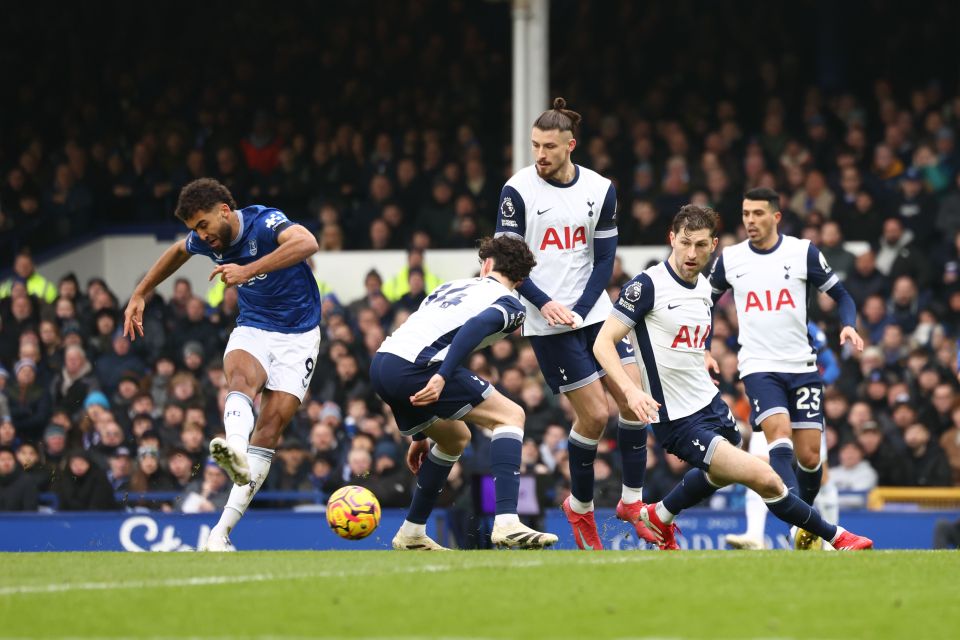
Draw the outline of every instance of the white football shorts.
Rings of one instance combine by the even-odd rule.
[[[245,351],[257,359],[267,374],[266,389],[285,392],[295,396],[302,401],[314,372],[319,351],[321,336],[319,327],[303,333],[287,333],[273,332],[249,326],[235,327],[230,336],[224,353],[224,357],[233,350]]]

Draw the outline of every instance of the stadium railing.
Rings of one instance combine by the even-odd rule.
[[[870,492],[867,498],[867,508],[871,510],[911,509],[928,509],[932,510],[955,509],[960,508],[960,487],[877,487]]]

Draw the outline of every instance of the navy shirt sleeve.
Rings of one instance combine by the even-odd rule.
[[[510,333],[521,327],[525,319],[525,309],[517,298],[510,296],[504,296],[495,301],[491,308],[500,310],[503,315],[503,326],[499,331]]]
[[[807,261],[808,281],[815,285],[820,291],[825,292],[838,283],[839,279],[827,262],[825,256],[811,243],[808,248],[807,257]]]
[[[487,336],[504,330],[506,324],[502,309],[491,306],[469,320],[462,326],[453,339],[438,373],[447,380],[453,371]]]
[[[573,311],[584,317],[589,313],[604,290],[612,275],[618,239],[617,234],[616,217],[617,205],[615,188],[611,182],[602,205],[594,235],[594,255],[593,270],[580,297],[573,307]]]
[[[824,255],[811,243],[808,249],[807,259],[808,275],[808,281],[814,284],[821,291],[826,293],[837,302],[842,326],[856,326],[856,304],[828,263]]]
[[[653,308],[655,295],[654,285],[650,277],[645,273],[641,273],[623,287],[613,309],[612,315],[632,329]]]
[[[514,235],[523,240],[525,236],[525,205],[522,198],[517,190],[509,185],[505,185],[501,192],[496,224],[495,235]]]
[[[712,299],[715,304],[727,289],[731,288],[726,278],[722,251],[719,256],[715,260],[708,279],[712,290]]]

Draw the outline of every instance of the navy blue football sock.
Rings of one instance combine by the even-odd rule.
[[[798,464],[798,469],[796,474],[798,485],[798,494],[801,499],[809,505],[813,504],[820,490],[823,473],[822,463],[818,463],[815,469],[809,470]]]
[[[715,493],[719,488],[709,482],[705,472],[698,468],[693,468],[686,473],[681,482],[672,489],[662,500],[663,505],[672,515],[677,515],[684,510],[697,504]]]
[[[571,493],[576,500],[587,504],[593,500],[594,482],[594,472],[593,465],[596,457],[598,441],[587,438],[571,430],[568,440],[568,458],[571,481]]]
[[[798,495],[798,486],[797,477],[793,469],[794,459],[794,450],[792,442],[786,438],[776,440],[770,444],[769,453],[769,463],[774,470],[780,477],[791,493]]]
[[[771,512],[777,517],[783,521],[813,533],[830,542],[836,536],[837,526],[826,522],[814,508],[789,491],[785,491],[782,496],[772,499],[765,499],[764,501]]]
[[[622,483],[627,487],[638,490],[642,488],[644,481],[647,463],[647,432],[645,423],[624,420],[621,416],[618,425],[618,435],[617,440],[622,462]]]
[[[442,453],[435,444],[421,465],[417,477],[417,484],[406,519],[408,521],[415,524],[425,524],[435,506],[444,485],[454,463],[459,459],[459,455],[453,456]]]
[[[491,446],[491,470],[494,478],[495,486],[496,503],[495,514],[516,514],[519,494],[521,453],[523,435],[523,431],[520,427],[510,426],[501,426],[493,430]]]

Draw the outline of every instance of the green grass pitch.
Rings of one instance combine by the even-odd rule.
[[[350,640],[444,638],[461,640],[495,638],[551,639],[672,638],[959,638],[960,634],[960,555],[956,552],[679,552],[495,552],[407,553],[403,552],[251,552],[231,554],[159,554],[89,553],[0,554],[0,638],[331,638]]]

